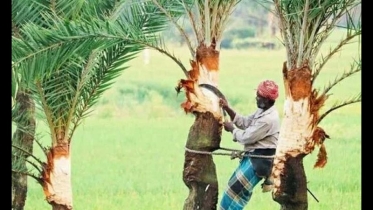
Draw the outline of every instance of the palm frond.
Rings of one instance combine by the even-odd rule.
[[[30,37],[30,39],[18,39],[13,36],[12,43],[12,56],[13,66],[16,66],[17,70],[21,75],[24,80],[33,83],[36,78],[47,76],[56,69],[60,69],[68,60],[71,63],[79,61],[80,57],[75,55],[82,55],[90,53],[90,49],[99,47],[104,41],[96,41],[95,39],[88,36],[80,37],[73,37],[68,40],[62,37],[58,38],[45,29],[42,29],[33,24],[23,27],[23,29]]]
[[[335,103],[332,107],[323,113],[319,118],[317,122],[318,125],[322,120],[323,119],[329,114],[333,111],[334,111],[347,105],[349,105],[355,103],[361,102],[361,93],[360,93],[356,96],[351,98],[344,101]]]
[[[360,36],[361,34],[361,29],[360,31],[356,31],[356,33],[352,34],[348,37],[345,38],[338,43],[334,48],[329,50],[328,54],[326,56],[320,55],[321,56],[320,61],[316,62],[313,69],[312,79],[312,83],[314,82],[321,71],[329,59],[331,59],[333,55],[340,51],[342,48],[344,46],[350,43],[356,36]]]
[[[88,68],[92,74],[88,76],[89,80],[83,82],[84,91],[79,91],[79,99],[81,103],[77,105],[77,109],[69,113],[74,113],[74,120],[71,121],[74,125],[69,135],[72,135],[81,119],[86,116],[90,108],[95,104],[102,93],[110,87],[114,79],[119,76],[122,71],[126,68],[123,64],[134,58],[137,53],[141,51],[146,44],[140,41],[124,41],[111,47],[105,49],[98,54],[89,57],[95,58],[98,63],[92,68]],[[148,43],[152,43],[153,42],[148,40],[154,39],[155,33],[163,29],[166,23],[165,19],[161,18],[158,19],[153,16],[157,9],[151,5],[143,3],[141,4],[131,4],[130,10],[123,11],[123,7],[119,7],[120,14],[127,14],[125,15],[118,15],[116,18],[110,17],[110,19],[115,19],[120,29],[125,29],[131,33],[132,37],[140,37]],[[132,28],[125,27],[130,24]],[[111,28],[116,28],[113,24]],[[66,125],[66,129],[70,128]]]
[[[37,176],[30,172],[33,170],[27,168],[27,167],[25,168],[23,163],[26,163],[32,166],[33,169],[37,170],[38,174],[42,172],[42,166],[44,163],[38,161],[42,161],[39,159],[35,161],[37,162],[28,159],[21,156],[13,156],[12,161],[12,168],[13,172],[20,173],[28,174],[32,174],[33,176]],[[33,157],[35,157],[34,155]]]
[[[309,62],[309,65],[312,66],[315,58],[324,42],[329,36],[334,28],[338,27],[337,22],[343,17],[350,17],[350,10],[357,5],[361,4],[360,0],[329,0],[325,1],[311,0],[302,0],[298,1],[286,0],[274,0],[276,12],[279,16],[281,32],[287,52],[288,63],[288,69],[292,69],[300,67],[305,62]],[[350,18],[350,23],[352,22],[352,18]]]
[[[76,0],[72,1],[66,0],[52,0],[54,1],[50,1],[50,3],[49,7],[53,13],[60,17],[67,19],[73,20],[82,15],[80,14],[82,10],[82,9],[88,2],[84,0]]]
[[[42,145],[41,141],[37,138],[34,139],[34,140],[42,151],[43,151],[44,155],[47,156],[47,153],[49,148]]]
[[[53,115],[51,110],[50,107],[47,106],[47,103],[44,94],[42,86],[40,81],[37,81],[35,85],[35,91],[34,89],[35,94],[32,96],[34,96],[40,99],[35,101],[39,102],[41,110],[45,113],[45,118],[47,122],[47,124],[49,128],[52,140],[52,142],[57,142],[54,128],[55,126],[53,122]]]
[[[351,67],[349,71],[345,71],[343,74],[338,77],[337,77],[333,80],[335,81],[329,82],[328,86],[325,87],[321,95],[326,95],[334,86],[338,84],[343,80],[351,76],[356,73],[361,71],[361,60],[359,61],[357,61],[351,64]]]
[[[22,145],[18,145],[12,144],[12,148],[14,148],[14,149],[22,152],[23,153],[27,154],[27,156],[31,157],[35,160],[40,164],[41,164],[44,162],[42,161],[31,153],[22,147]],[[25,155],[18,155],[15,157],[20,158]],[[12,162],[13,160],[13,163],[19,162],[13,159]]]
[[[18,33],[25,23],[32,23],[42,27],[47,28],[50,26],[49,23],[54,21],[52,20],[56,18],[60,18],[70,20],[74,20],[81,16],[89,17],[91,15],[95,12],[98,13],[95,9],[98,5],[103,11],[101,13],[112,6],[113,2],[111,1],[97,1],[93,2],[94,0],[89,2],[82,0],[77,0],[73,1],[67,0],[52,1],[40,0],[12,0],[12,29],[13,35],[20,37],[21,33]],[[53,18],[46,18],[44,14],[47,14],[55,17]]]
[[[322,69],[323,67],[330,58],[344,46],[348,44],[352,43],[353,40],[357,40],[354,38],[359,38],[361,35],[361,26],[360,22],[361,18],[356,22],[358,22],[357,24],[353,23],[352,23],[356,17],[350,17],[349,13],[346,13],[346,17],[349,17],[346,21],[347,25],[346,34],[346,36],[340,40],[333,50],[332,48],[326,56],[322,56],[321,60],[320,61],[315,63],[314,72],[314,79],[316,78],[315,76],[317,76]],[[324,34],[322,34],[322,38],[314,40],[316,41],[314,49],[312,51],[311,60],[315,60],[323,43],[326,39],[328,36]],[[359,41],[358,39],[359,44],[358,45],[360,48],[361,43],[360,39]],[[359,47],[358,52],[361,52]]]
[[[18,174],[22,174],[27,175],[39,181],[40,174],[41,174],[44,163],[40,158],[33,154],[33,144],[27,146],[23,142],[17,141],[16,137],[19,138],[16,134],[21,128],[23,133],[21,135],[27,133],[33,136],[33,142],[37,142],[41,145],[39,140],[41,135],[30,133],[30,128],[24,127],[23,128],[22,123],[17,123],[17,130],[12,139],[12,145],[11,143],[12,149],[12,176],[17,173]],[[36,170],[37,174],[32,171]]]
[[[210,44],[214,38],[217,47],[220,47],[221,38],[230,15],[234,8],[241,0],[225,1],[227,0],[199,0],[195,1],[191,0],[181,0],[173,1],[172,5],[167,7],[161,3],[165,1],[156,0],[152,0],[160,9],[163,13],[164,12],[171,22],[177,29],[186,42],[192,57],[195,58],[195,47],[202,43]],[[188,35],[178,21],[177,21],[180,17],[187,18],[193,30],[196,39],[193,45],[190,35]],[[177,11],[176,15],[169,11]]]
[[[95,56],[97,63],[91,70],[91,74],[88,80],[82,83],[83,85],[79,95],[79,104],[78,102],[76,108],[74,111],[74,120],[72,121],[74,125],[70,133],[70,137],[75,130],[75,129],[82,119],[87,116],[87,112],[97,101],[100,96],[114,83],[114,79],[118,77],[123,70],[127,68],[124,64],[131,60],[143,48],[127,43],[122,43],[106,49]]]
[[[26,170],[28,171],[13,169],[12,167],[12,175],[13,173],[26,175],[31,177],[37,181],[39,183],[43,182],[42,181],[42,180],[37,174],[31,173],[33,172]]]
[[[182,14],[182,9],[186,9],[185,10],[190,17],[191,17],[191,10],[190,8],[192,4],[192,1],[174,1],[173,0],[174,4],[165,4],[164,5],[165,1],[153,0],[152,1],[159,9],[162,12],[166,15],[168,19],[177,29],[180,33],[181,35],[184,39],[188,47],[192,57],[193,55],[194,57],[195,51],[190,40],[190,39],[183,28],[179,25],[177,21]],[[193,28],[195,29],[195,24]]]
[[[175,62],[181,69],[186,77],[188,77],[188,71],[181,61],[181,60],[176,57],[174,53],[173,53],[168,50],[166,45],[164,41],[160,35],[159,38],[155,39],[153,43],[149,42],[144,42],[142,43],[143,45],[148,47],[149,48],[154,49],[165,55]]]
[[[26,163],[30,164],[36,171],[37,169],[37,171],[40,175],[42,172],[42,167],[43,166],[39,165],[33,161],[29,160],[26,160]],[[30,171],[32,170],[27,170]]]
[[[52,20],[47,23],[48,27],[44,28],[32,23],[22,27],[25,35],[23,39],[14,38],[13,47],[15,51],[13,55],[13,66],[17,66],[18,70],[29,82],[29,87],[33,90],[38,101],[45,114],[54,143],[56,129],[63,130],[67,133],[74,130],[81,120],[103,92],[108,89],[120,72],[126,68],[123,64],[134,58],[135,55],[143,49],[146,43],[154,43],[155,33],[163,29],[166,24],[166,19],[163,14],[159,17],[152,13],[157,9],[154,5],[133,3],[130,8],[124,7],[125,1],[105,20],[98,18],[84,19],[77,21],[67,21],[47,13],[42,15]],[[71,131],[70,123],[74,124]],[[27,71],[32,68],[35,71]]]
[[[72,108],[71,101],[73,98],[72,93],[76,93],[76,87],[73,81],[78,81],[79,75],[76,74],[80,71],[66,71],[66,69],[79,69],[82,65],[82,58],[86,57],[90,54],[92,49],[99,48],[104,41],[103,39],[98,41],[88,36],[82,37],[73,36],[69,41],[66,37],[60,36],[57,44],[53,43],[56,39],[49,40],[50,42],[43,41],[45,43],[37,42],[44,36],[52,34],[50,30],[48,33],[41,33],[47,29],[40,29],[36,25],[32,25],[32,29],[38,30],[31,30],[35,34],[28,34],[30,37],[28,44],[24,39],[16,39],[13,43],[14,54],[13,55],[14,65],[18,65],[18,72],[21,72],[23,78],[29,83],[28,87],[38,94],[34,95],[41,101],[41,106],[46,114],[48,124],[51,129],[55,129],[57,124],[62,124],[66,125],[68,121],[68,110]],[[59,30],[59,32],[71,33],[71,25],[65,24],[65,30]],[[36,42],[30,45],[30,41]],[[34,49],[40,49],[38,52]],[[19,43],[21,47],[17,46]]]
[[[35,0],[12,0],[12,35],[14,35],[20,37],[19,31],[23,24],[27,23],[28,22],[32,22],[35,24],[39,25],[43,25],[43,20],[40,14],[43,10],[44,11],[48,10],[48,7]]]
[[[202,30],[202,36],[203,40],[198,40],[199,43],[203,42],[207,44],[211,44],[212,38],[216,41],[218,48],[220,45],[221,39],[228,20],[234,8],[241,0],[234,0],[230,1],[220,0],[214,0],[210,1],[204,0],[198,0],[198,11],[195,12],[199,18],[194,18],[190,21],[196,20],[201,22],[192,24],[199,24]]]
[[[21,174],[29,176],[33,178],[39,182],[40,181],[40,175],[42,171],[42,166],[45,164],[40,159],[33,155],[25,149],[20,145],[18,145],[12,144],[12,179],[15,174]],[[27,157],[23,154],[28,153]],[[30,169],[29,165],[33,167]],[[37,173],[33,172],[35,169]],[[34,160],[29,160],[32,159]]]

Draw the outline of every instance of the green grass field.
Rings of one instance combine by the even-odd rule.
[[[184,158],[184,147],[190,127],[193,123],[193,117],[185,114],[179,105],[185,98],[183,93],[177,96],[174,88],[180,78],[185,78],[180,68],[167,57],[152,50],[150,64],[145,65],[141,55],[130,62],[131,67],[123,72],[111,89],[106,92],[95,107],[94,112],[78,128],[72,140],[72,166],[73,204],[75,210],[180,210],[189,192],[182,180]],[[319,125],[332,137],[325,142],[329,161],[323,169],[313,169],[318,149],[303,159],[309,188],[319,201],[318,203],[309,193],[309,210],[361,210],[361,104],[357,103],[342,108],[329,114]],[[276,105],[281,113],[284,100],[282,77],[282,64],[286,58],[285,49],[276,50],[253,49],[241,50],[222,50],[220,56],[220,76],[219,87],[236,110],[245,114],[255,110],[255,89],[260,80],[271,79],[279,83],[280,96]],[[315,88],[322,89],[328,82],[349,69],[352,59],[359,53],[355,44],[349,44],[324,67],[315,84]],[[335,87],[330,97],[322,111],[327,109],[334,103],[354,96],[361,92],[361,74],[358,73]],[[229,177],[238,164],[238,160],[230,160],[229,156],[214,156],[219,184],[219,201]],[[30,178],[28,195],[25,210],[37,210],[52,209],[46,202],[40,185]],[[279,206],[272,198],[270,193],[262,193],[259,185],[255,190],[252,199],[245,209],[266,210],[278,210]],[[189,70],[190,57],[186,48],[182,47],[170,48]],[[240,145],[233,143],[228,133],[223,132],[221,147],[242,149]],[[39,122],[39,131],[42,141],[49,145],[50,140],[42,122]],[[325,51],[332,44],[339,40],[339,34],[335,34],[325,46]],[[40,149],[35,147],[36,156],[42,157]]]

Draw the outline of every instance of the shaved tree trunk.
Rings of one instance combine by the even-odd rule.
[[[27,93],[18,91],[16,98],[16,102],[19,107],[17,115],[17,129],[14,134],[12,141],[12,144],[23,149],[24,151],[19,150],[15,149],[12,150],[12,159],[13,164],[17,164],[17,170],[23,171],[27,171],[26,160],[33,151],[33,144],[35,132],[35,121],[34,117],[35,113],[35,107],[34,102]],[[23,173],[12,173],[12,209],[17,210],[23,210],[24,208],[27,196],[27,175]]]
[[[320,146],[319,158],[314,167],[323,167],[326,163],[326,154],[323,142],[327,136],[321,128],[317,127],[318,115],[319,110],[326,100],[325,96],[317,98],[317,92],[312,90],[311,75],[311,71],[308,66],[288,71],[284,63],[283,74],[284,72],[285,95],[286,97],[284,109],[284,116],[280,132],[278,146],[276,151],[276,155],[272,172],[272,177],[274,182],[273,199],[281,205],[281,210],[308,210],[307,189],[307,181],[305,171],[303,165],[303,158],[308,154],[313,151],[316,145]]]
[[[72,200],[71,170],[71,164],[70,145],[67,143],[61,143],[49,150],[47,156],[47,163],[43,169],[42,178],[43,176],[43,182],[42,184],[44,193],[46,197],[47,202],[51,205],[53,210],[69,210],[73,209]]]
[[[211,154],[200,154],[186,151],[185,158],[183,176],[183,180],[184,182],[190,190],[189,195],[185,202],[184,209],[187,210],[195,209],[208,210],[212,210],[216,209],[218,194],[218,184],[215,165]],[[202,151],[213,151],[219,148],[221,137],[221,125],[214,117],[211,113],[207,112],[208,113],[196,113],[196,119],[190,130],[186,146],[188,149]]]
[[[215,50],[215,43],[214,40],[210,47],[201,44],[197,49],[196,61],[191,61],[192,70],[188,71],[188,80],[180,80],[177,89],[185,88],[187,101],[181,104],[186,113],[192,113],[196,116],[195,121],[190,130],[186,145],[186,149],[183,176],[183,181],[189,189],[189,195],[185,201],[184,210],[212,210],[216,209],[218,198],[218,184],[215,166],[211,152],[220,148],[222,125],[222,115],[219,103],[219,98],[214,91],[202,87],[201,84],[217,87],[219,52]]]

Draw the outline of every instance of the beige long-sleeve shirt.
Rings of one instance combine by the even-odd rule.
[[[237,113],[233,121],[233,122],[237,127],[232,132],[234,140],[244,145],[244,149],[247,151],[251,151],[254,149],[277,148],[277,140],[279,135],[280,125],[280,119],[279,114],[274,105],[272,107],[263,112],[263,110],[259,108],[252,115],[244,116]]]

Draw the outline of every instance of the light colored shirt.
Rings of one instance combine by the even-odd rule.
[[[275,106],[270,107],[270,108],[263,112],[263,109],[258,108],[253,114],[245,116],[241,115],[237,113],[233,121],[236,126],[232,132],[234,140],[244,145],[244,149],[247,151],[251,151],[255,149],[277,148],[277,140],[279,135],[280,125],[280,119],[279,114]]]

